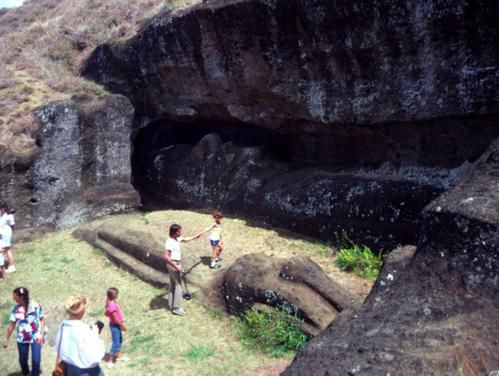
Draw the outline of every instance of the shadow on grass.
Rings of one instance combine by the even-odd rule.
[[[155,297],[150,301],[149,306],[151,310],[165,309],[169,309],[168,301],[167,297],[167,293],[165,293]]]
[[[209,266],[211,262],[211,257],[209,256],[201,256],[200,259],[201,260],[201,264],[206,265],[204,266]]]
[[[20,372],[12,372],[14,373],[10,373],[6,376],[22,376],[22,373]]]

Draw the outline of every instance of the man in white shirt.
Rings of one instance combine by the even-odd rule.
[[[179,315],[183,315],[186,313],[180,305],[182,297],[181,274],[183,272],[183,268],[181,264],[181,250],[180,243],[190,241],[198,238],[202,235],[200,233],[190,237],[182,237],[182,230],[181,226],[177,224],[170,225],[169,236],[165,243],[165,249],[164,257],[170,278],[169,294],[168,299],[170,308],[173,314]]]

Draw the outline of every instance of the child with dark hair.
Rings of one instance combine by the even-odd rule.
[[[127,331],[124,321],[122,313],[117,301],[119,291],[116,287],[112,287],[107,290],[107,296],[105,310],[105,314],[109,319],[109,324],[111,332],[112,344],[107,360],[107,367],[111,369],[116,361],[125,361],[130,360],[126,357],[122,356],[121,350],[122,346],[122,332]]]
[[[31,376],[40,376],[41,354],[41,348],[44,341],[45,323],[44,314],[41,306],[29,297],[29,290],[24,287],[17,287],[13,292],[13,299],[16,303],[11,312],[9,322],[7,329],[6,336],[3,342],[3,347],[7,348],[9,343],[9,339],[13,331],[17,326],[17,342],[19,359],[19,363],[21,367],[22,374],[26,375],[30,374],[28,362],[30,346],[32,359]]]

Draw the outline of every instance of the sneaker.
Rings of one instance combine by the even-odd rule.
[[[216,260],[218,262],[223,261],[223,257],[219,256]]]
[[[176,315],[182,316],[185,315],[185,312],[182,307],[181,309],[180,307],[178,308],[176,308],[172,310],[172,313]]]
[[[116,359],[119,362],[125,362],[130,360],[131,359],[125,356],[122,356]]]
[[[15,265],[9,265],[9,266],[6,270],[7,273],[12,273],[16,272],[16,268]]]
[[[211,262],[210,267],[212,269],[219,269],[221,267],[218,263],[214,262]]]

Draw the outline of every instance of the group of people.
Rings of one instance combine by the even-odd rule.
[[[108,289],[105,307],[105,314],[109,319],[112,342],[110,351],[106,354],[103,342],[99,335],[104,324],[99,321],[92,326],[82,321],[88,307],[88,299],[83,296],[69,296],[63,303],[69,317],[61,323],[56,334],[55,345],[57,353],[56,367],[64,376],[104,376],[103,370],[100,366],[101,359],[106,359],[108,369],[112,368],[116,361],[129,360],[121,354],[122,342],[122,332],[126,330],[122,313],[117,301],[119,290],[113,287]],[[24,287],[17,287],[13,292],[13,299],[16,303],[11,312],[3,345],[4,349],[8,347],[10,338],[16,327],[16,333],[19,361],[22,375],[40,376],[41,372],[41,350],[45,340],[45,319],[43,310],[40,304],[30,298],[29,290]],[[31,348],[31,374],[28,360]],[[64,367],[60,366],[63,361]]]
[[[105,359],[108,368],[112,368],[116,362],[128,360],[121,352],[123,339],[122,335],[127,329],[124,323],[123,315],[117,301],[119,292],[117,288],[111,287],[107,291],[104,314],[108,317],[112,341],[111,349],[106,355],[103,341],[99,336],[103,326],[99,321],[94,325],[88,325],[83,319],[88,307],[88,299],[83,296],[70,296],[63,302],[68,318],[61,323],[56,334],[55,345],[57,356],[55,369],[62,371],[61,375],[70,376],[103,376],[104,372],[100,366],[101,359]],[[29,290],[25,287],[18,287],[13,290],[12,296],[15,303],[10,315],[3,347],[8,348],[10,337],[16,328],[18,354],[22,375],[40,376],[41,372],[41,350],[45,340],[46,325],[44,313],[40,304],[30,298]],[[165,243],[164,257],[170,278],[169,295],[169,305],[173,314],[184,316],[185,312],[180,305],[182,294],[181,278],[184,271],[181,262],[181,250],[180,243],[200,238],[203,234],[210,231],[209,240],[212,248],[210,268],[215,269],[219,268],[223,249],[222,230],[222,213],[218,210],[213,214],[214,222],[210,226],[193,236],[183,238],[181,226],[176,224],[170,226],[168,238]],[[0,230],[3,223],[10,227],[15,225],[13,217],[3,219],[8,210],[4,204],[0,204]],[[0,254],[10,247],[10,236],[9,245],[1,248]],[[28,360],[31,349],[31,374]],[[1,232],[2,240],[6,240]],[[60,367],[61,361],[64,367]]]
[[[16,271],[14,260],[11,248],[12,234],[15,225],[15,221],[14,217],[13,212],[9,212],[8,205],[4,202],[0,202],[0,274],[5,283],[7,280],[7,273],[11,273]],[[8,267],[5,266],[8,262]]]

